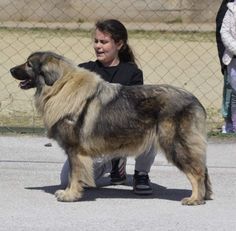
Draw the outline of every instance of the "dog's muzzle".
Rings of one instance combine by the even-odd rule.
[[[14,67],[10,69],[10,72],[12,76],[16,79],[21,81],[19,85],[20,88],[25,90],[28,89],[35,87],[35,83],[31,77],[27,74],[26,73],[26,72],[19,68],[15,67]]]

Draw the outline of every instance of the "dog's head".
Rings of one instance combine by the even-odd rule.
[[[65,63],[69,64],[69,61],[67,60],[63,57],[52,52],[35,52],[30,55],[25,63],[22,64],[14,67],[10,69],[11,75],[16,79],[21,81],[19,85],[22,89],[28,89],[37,87],[41,87],[45,85],[52,86],[56,80],[57,80],[62,77],[64,73],[64,69],[62,64]]]

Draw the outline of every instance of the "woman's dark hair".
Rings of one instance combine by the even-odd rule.
[[[115,19],[107,19],[105,20],[100,20],[96,22],[95,26],[99,31],[107,33],[111,35],[111,37],[116,43],[122,41],[123,43],[123,45],[119,51],[118,55],[121,62],[132,62],[135,64],[136,64],[135,59],[135,57],[132,50],[128,44],[128,34],[127,30],[123,24],[119,21]]]

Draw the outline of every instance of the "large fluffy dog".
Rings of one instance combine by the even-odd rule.
[[[84,184],[94,185],[92,163],[92,158],[102,154],[112,158],[117,156],[126,155],[136,156],[143,152],[153,144],[159,144],[165,153],[167,159],[185,173],[192,186],[192,195],[182,200],[183,205],[196,205],[205,203],[205,199],[210,199],[212,194],[211,185],[206,166],[206,112],[196,97],[184,90],[167,85],[149,85],[128,87],[117,84],[111,84],[104,81],[96,74],[78,67],[70,61],[63,57],[51,52],[35,52],[29,56],[24,64],[14,67],[10,70],[13,77],[21,81],[19,86],[23,89],[36,88],[35,103],[38,110],[42,115],[49,136],[55,139],[67,153],[70,165],[69,184],[65,190],[58,190],[55,194],[59,201],[74,201],[81,198]]]

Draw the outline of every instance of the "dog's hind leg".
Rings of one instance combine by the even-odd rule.
[[[182,204],[185,205],[196,205],[205,204],[205,199],[204,201],[205,195],[204,177],[204,174],[200,173],[200,172],[196,174],[197,173],[187,172],[186,175],[190,182],[192,186],[192,193],[190,197],[185,197],[187,198],[182,199]]]
[[[93,178],[93,162],[91,158],[86,156],[84,156],[77,154],[70,154],[68,156],[70,167],[69,182],[67,188],[64,190],[60,190],[56,191],[55,195],[58,201],[69,202],[71,202],[79,200],[82,196],[83,190],[83,186],[86,185],[91,186],[95,186],[95,184]]]
[[[206,191],[205,194],[205,200],[212,200],[212,193],[213,195],[212,187],[210,179],[208,172],[208,170],[206,167],[205,174],[205,180],[204,182]]]
[[[213,194],[207,168],[205,167],[204,175],[202,174],[204,166],[200,171],[202,172],[200,173],[199,171],[196,175],[196,171],[195,173],[186,173],[187,176],[192,185],[192,193],[191,197],[182,199],[182,203],[184,205],[195,205],[204,204],[205,202],[205,200],[211,200],[212,198],[212,194]]]
[[[159,129],[159,142],[161,147],[164,151],[166,155],[167,159],[185,173],[191,184],[192,188],[192,195],[189,197],[182,200],[182,205],[199,205],[205,203],[205,198],[208,197],[209,198],[212,192],[208,175],[206,173],[206,155],[206,141],[205,136],[197,131],[192,131],[192,129],[185,129],[185,131],[180,133],[181,127],[175,128],[176,124],[172,121],[166,121],[164,125],[164,122]],[[205,178],[208,177],[208,179]]]
[[[178,137],[181,137],[180,142],[180,150],[177,149],[178,152],[186,153],[186,162],[182,162],[182,170],[186,175],[190,182],[192,186],[192,194],[190,198],[185,198],[181,201],[183,205],[193,205],[204,204],[206,200],[210,200],[212,195],[213,194],[209,175],[208,174],[208,170],[206,164],[206,154],[207,146],[205,126],[205,122],[199,112],[196,116],[195,120],[191,120],[190,126],[186,127],[189,128],[184,130],[184,134],[178,131]],[[184,128],[183,123],[181,123],[180,128]]]
[[[185,198],[182,200],[182,204],[185,205],[194,205],[203,204],[206,202],[203,200],[211,200],[212,193],[211,184],[209,177],[207,168],[205,168],[204,175],[202,169],[203,171],[204,166],[203,166],[200,171],[196,173],[186,173],[187,176],[192,185],[192,194],[190,198]]]
[[[185,205],[198,205],[203,204],[206,202],[204,200],[206,192],[205,183],[204,184],[205,178],[205,168],[204,161],[202,161],[197,158],[193,157],[193,155],[199,156],[197,155],[200,155],[196,153],[192,155],[191,150],[187,149],[180,144],[176,144],[172,145],[173,149],[168,148],[167,153],[167,155],[172,158],[171,159],[167,158],[182,171],[185,173],[192,186],[192,192],[191,196],[182,200],[182,204]]]
[[[184,148],[180,148],[179,151],[177,147],[177,151],[173,151],[172,155],[175,155],[174,160],[172,160],[172,163],[176,165],[179,169],[185,173],[192,186],[192,192],[191,196],[183,199],[182,202],[183,205],[198,205],[203,204],[206,202],[204,200],[206,191],[204,182],[205,180],[205,167],[203,163],[200,162],[202,161],[196,160],[187,154],[186,157],[184,153],[188,153],[188,150],[184,150]]]

